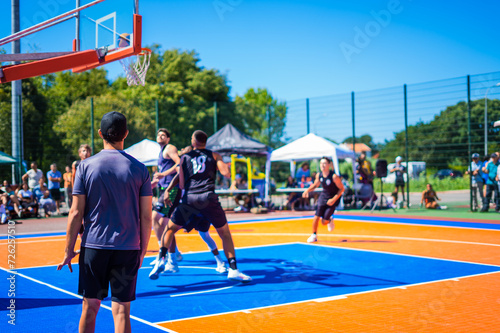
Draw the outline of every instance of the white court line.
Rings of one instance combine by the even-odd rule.
[[[193,317],[178,319],[162,322],[157,322],[154,324],[165,324],[182,321],[204,318],[237,313],[242,313],[249,314],[253,311],[297,304],[312,302],[322,302],[339,300],[344,299],[350,296],[390,290],[395,289],[401,289],[401,286],[395,286],[386,288],[365,291],[338,295],[331,297],[327,297],[293,302],[273,305],[260,307],[251,308],[233,311],[223,312],[215,314],[205,315]],[[437,282],[456,281],[459,279],[499,273],[500,272],[490,272],[488,273],[484,273],[439,280],[431,281],[427,282],[404,285],[406,288],[436,283]]]
[[[47,283],[41,281],[30,277],[16,271],[8,270],[0,267],[0,269],[10,274],[15,274],[32,281],[39,284],[46,286],[50,288],[61,292],[80,299],[83,299],[83,297],[77,294],[68,291]],[[152,327],[159,329],[163,331],[173,333],[178,333],[175,331],[171,330],[150,322],[137,317],[130,314],[130,318]],[[112,308],[106,305],[101,304],[100,307],[112,311]]]
[[[170,295],[170,297],[178,297],[191,295],[207,293],[212,292],[228,289],[233,288],[233,286],[229,286],[227,287],[226,287],[215,289],[203,291],[188,293],[180,294]]]

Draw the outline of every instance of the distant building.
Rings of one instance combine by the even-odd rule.
[[[359,156],[364,150],[366,153],[367,157],[371,158],[372,156],[372,150],[370,147],[363,143],[355,143],[355,149],[353,149],[353,144],[351,143],[343,143],[339,145],[342,147],[350,150],[354,150],[357,156]]]

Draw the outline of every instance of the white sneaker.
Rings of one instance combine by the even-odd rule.
[[[176,252],[176,260],[178,261],[182,261],[183,259],[183,257],[180,251]]]
[[[333,219],[330,219],[330,221],[327,225],[328,231],[331,232],[334,230],[334,223]]]
[[[236,270],[229,268],[228,274],[227,278],[230,280],[244,282],[242,283],[247,283],[252,281],[252,278],[249,276],[243,273],[241,273],[237,268]]]
[[[316,234],[312,234],[307,240],[308,244],[309,243],[317,242],[317,236]]]
[[[221,273],[226,273],[228,269],[227,268],[225,264],[226,263],[222,263],[217,265],[216,270],[217,272],[223,274]]]
[[[177,273],[179,272],[179,268],[177,264],[176,263],[168,262],[165,266],[165,272],[172,273]]]
[[[165,268],[165,263],[164,259],[159,259],[161,260],[158,260],[150,273],[149,276],[150,279],[154,280],[158,279],[159,276],[161,272],[163,272]]]

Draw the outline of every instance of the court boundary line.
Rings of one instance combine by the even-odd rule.
[[[55,290],[77,298],[83,300],[82,296],[42,281],[28,276],[15,270],[10,270],[0,267],[0,269],[10,274],[15,274],[31,281],[45,286]],[[135,316],[130,314],[130,318],[147,325],[160,330],[171,333],[177,333],[177,332],[169,329]],[[102,304],[102,301],[100,307],[112,311],[112,307]]]
[[[186,321],[191,320],[217,316],[222,315],[226,315],[240,312],[248,314],[252,311],[260,310],[269,308],[285,306],[304,303],[311,302],[315,302],[317,303],[322,302],[339,300],[348,298],[349,296],[353,296],[370,293],[390,290],[395,289],[400,289],[405,290],[410,287],[443,282],[450,281],[455,281],[459,282],[461,278],[462,279],[486,275],[495,274],[499,274],[500,271],[493,272],[483,273],[456,277],[452,278],[423,282],[401,286],[395,286],[386,288],[363,291],[338,295],[333,296],[300,301],[286,303],[246,309],[225,312],[214,314],[193,317],[173,320],[161,322],[154,322],[158,325],[165,324],[182,321]]]

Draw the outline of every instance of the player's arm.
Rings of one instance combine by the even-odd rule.
[[[71,273],[72,271],[71,260],[77,255],[79,251],[75,251],[75,245],[77,238],[82,222],[84,214],[86,199],[85,195],[73,195],[73,202],[69,213],[68,220],[67,230],[66,241],[65,253],[63,261],[58,265],[57,270],[61,270],[67,264]]]
[[[231,176],[229,168],[226,163],[223,162],[222,157],[219,153],[213,152],[213,156],[216,161],[218,170],[219,170],[222,175],[227,178],[231,178],[229,177]]]
[[[177,173],[174,177],[165,191],[163,195],[164,197],[164,204],[168,206],[172,206],[172,202],[169,196],[170,191],[179,183],[179,173]]]
[[[338,189],[338,191],[336,195],[327,201],[327,205],[331,206],[337,202],[339,200],[343,193],[345,189],[340,178],[336,175],[334,175],[333,180],[336,185]]]
[[[140,224],[140,230],[141,262],[142,266],[142,261],[147,251],[148,246],[150,238],[152,225],[152,196],[139,196]]]
[[[186,163],[186,159],[187,158],[183,157],[180,162],[179,167],[178,177],[179,181],[178,183],[181,190],[184,189],[185,182],[184,175],[183,164]],[[186,154],[185,156],[187,156]]]
[[[319,187],[320,183],[320,175],[318,172],[316,175],[315,181],[311,184],[309,188],[304,191],[302,195],[303,198],[307,198],[309,197],[309,193],[313,191],[318,187]]]

